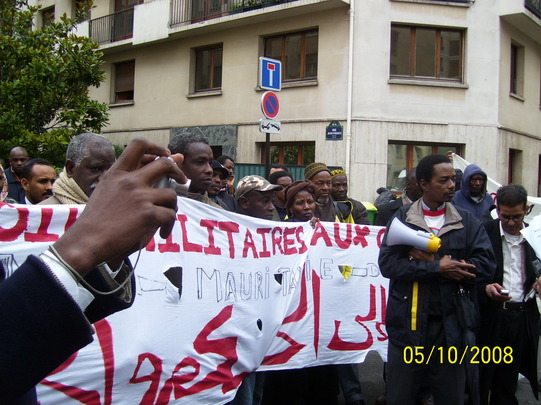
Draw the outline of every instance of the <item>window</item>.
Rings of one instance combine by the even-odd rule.
[[[524,47],[520,46],[516,44],[512,43],[511,45],[510,66],[510,93],[517,96],[522,97],[523,95],[524,73]]]
[[[114,83],[115,88],[114,93],[114,102],[116,103],[129,102],[134,100],[134,87],[135,65],[135,60],[115,64],[114,67],[115,82]]]
[[[537,196],[540,197],[541,195],[541,155],[538,155],[538,179],[537,184]]]
[[[462,82],[463,68],[463,45],[464,31],[453,29],[392,25],[391,32],[391,45],[390,74],[392,78],[436,79],[441,80]]]
[[[137,5],[144,3],[144,0],[115,0],[115,12],[116,12],[133,8]]]
[[[318,29],[269,37],[264,39],[264,56],[282,61],[282,78],[283,82],[316,79],[317,75],[318,41]]]
[[[42,20],[42,27],[45,27],[50,26],[53,22],[54,24],[55,16],[55,10],[54,6],[42,10],[41,12]]]
[[[517,184],[522,184],[522,151],[515,149],[509,149],[508,158],[508,184],[514,183]]]
[[[284,142],[282,143],[271,143],[270,158],[270,164],[279,163],[287,165],[299,165],[303,166],[315,162],[315,142]],[[261,152],[261,162],[265,164],[265,144],[263,144]]]
[[[459,154],[461,153],[461,146],[457,144],[406,143],[398,143],[390,142],[388,146],[387,169],[387,182],[386,186],[395,191],[401,192],[405,185],[406,173],[411,169],[417,166],[418,162],[424,157],[431,154],[445,154],[449,151]]]
[[[209,47],[197,49],[195,51],[195,58],[196,62],[195,73],[195,92],[201,92],[213,90],[220,90],[222,85],[222,68],[223,48],[223,44],[220,44]]]

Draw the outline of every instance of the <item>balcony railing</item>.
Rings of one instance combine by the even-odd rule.
[[[254,9],[263,8],[278,4],[290,2],[296,0],[172,0],[171,7],[171,25],[186,23],[192,23],[211,19],[231,14],[240,13]]]
[[[90,37],[99,44],[109,43],[133,37],[133,30],[134,8],[123,10],[106,16],[91,20],[89,25],[90,33]]]
[[[525,4],[526,8],[530,10],[533,13],[539,18],[541,18],[541,0],[525,0]]]

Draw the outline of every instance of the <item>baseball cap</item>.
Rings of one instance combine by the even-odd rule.
[[[228,170],[220,163],[216,160],[213,160],[211,164],[213,171],[216,170],[220,171],[222,175],[221,178],[223,180],[228,178],[230,174]]]
[[[267,180],[260,176],[256,175],[250,175],[242,178],[239,182],[236,189],[235,193],[235,197],[237,200],[246,194],[251,191],[258,191],[262,192],[269,191],[273,191],[282,189],[282,186],[278,185],[273,185]]]

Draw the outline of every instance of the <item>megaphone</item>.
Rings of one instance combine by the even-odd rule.
[[[420,230],[416,231],[403,224],[398,218],[394,218],[387,232],[387,238],[386,242],[388,246],[399,245],[406,245],[432,253],[436,252],[441,246],[441,239],[435,236],[434,234]]]

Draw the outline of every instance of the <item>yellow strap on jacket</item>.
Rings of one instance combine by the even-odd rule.
[[[416,332],[417,328],[417,322],[418,300],[418,294],[419,282],[415,281],[413,284],[412,298],[411,317],[411,330]]]

